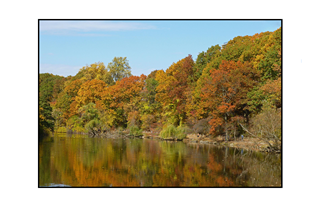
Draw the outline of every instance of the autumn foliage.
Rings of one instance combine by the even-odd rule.
[[[227,139],[232,136],[238,136],[244,132],[241,126],[250,126],[250,119],[261,119],[262,108],[266,101],[277,111],[281,106],[281,28],[273,32],[266,32],[250,36],[236,37],[228,42],[223,48],[218,45],[213,46],[200,53],[195,61],[190,55],[174,63],[165,70],[157,70],[152,72],[147,76],[131,76],[131,68],[126,58],[115,58],[107,67],[102,63],[95,63],[81,68],[76,76],[65,77],[55,76],[51,74],[40,74],[39,86],[40,122],[42,126],[56,129],[63,127],[75,132],[79,131],[85,132],[90,123],[102,129],[134,127],[145,130],[162,130],[169,126],[179,127],[188,126],[195,131],[216,135],[225,134]],[[201,127],[196,129],[192,126]]]

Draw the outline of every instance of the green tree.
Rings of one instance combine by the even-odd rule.
[[[47,73],[43,74],[40,74],[39,81],[39,118],[40,128],[38,129],[48,129],[53,130],[54,124],[54,119],[52,115],[52,107],[51,105],[55,103],[55,99],[58,95],[58,94],[61,90],[62,84],[63,86],[64,77],[51,74]]]
[[[122,79],[123,78],[131,76],[131,68],[126,57],[115,57],[112,62],[109,63],[107,67],[110,73],[113,80],[113,83],[110,83],[110,85],[114,85],[116,81],[118,81]]]
[[[202,74],[203,69],[205,68],[208,63],[209,63],[215,58],[220,55],[220,53],[221,47],[218,45],[214,45],[216,46],[211,46],[205,53],[204,51],[200,53],[199,54],[196,61],[193,69],[194,71],[194,82],[196,82]]]

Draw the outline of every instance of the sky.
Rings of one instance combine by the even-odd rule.
[[[166,69],[175,62],[180,60],[191,54],[195,61],[200,52],[205,51],[210,47],[217,44],[221,45],[238,36],[252,35],[259,33],[268,31],[273,32],[281,26],[281,20],[257,21],[252,20],[246,21],[189,20],[161,21],[152,20],[136,21],[131,20],[123,21],[63,21],[41,20],[39,30],[39,58],[40,73],[50,73],[63,76],[76,75],[81,67],[98,62],[103,62],[106,66],[112,61],[114,57],[127,57],[133,75],[150,74],[153,70]]]

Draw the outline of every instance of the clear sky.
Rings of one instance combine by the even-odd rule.
[[[184,21],[180,20],[172,21],[153,21],[148,21],[40,21],[40,37],[39,41],[40,47],[40,73],[50,73],[63,76],[74,75],[78,72],[81,67],[97,62],[102,62],[107,66],[110,61],[115,57],[127,57],[133,75],[139,75],[143,74],[147,75],[152,71],[158,69],[166,69],[174,62],[176,62],[190,54],[195,61],[200,52],[205,51],[210,47],[217,44],[221,45],[237,36],[253,35],[257,33],[268,31],[274,31],[281,26],[281,21],[270,20],[268,21],[216,21],[212,20],[200,21],[196,20],[190,21]]]

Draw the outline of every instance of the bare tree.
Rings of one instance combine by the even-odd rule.
[[[281,148],[281,109],[277,109],[269,103],[267,102],[263,105],[262,109],[261,113],[260,113],[251,119],[251,127],[250,131],[247,129],[241,124],[240,125],[244,130],[254,137],[262,140],[269,144],[270,149],[278,152]]]

